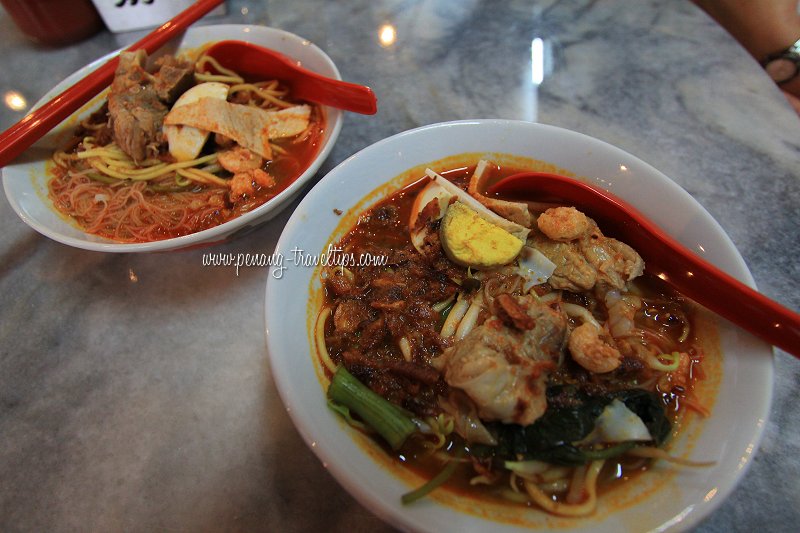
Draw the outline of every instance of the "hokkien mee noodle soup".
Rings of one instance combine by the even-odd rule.
[[[198,52],[198,58],[163,56],[149,69],[145,52],[123,52],[105,104],[87,119],[81,122],[68,146],[54,154],[48,193],[56,209],[76,222],[86,232],[122,242],[146,242],[182,236],[216,226],[260,206],[287,187],[308,167],[317,153],[326,122],[319,106],[296,100],[280,80],[250,80],[222,66],[213,58]]]
[[[360,214],[354,226],[335,244],[348,255],[385,258],[383,264],[326,266],[320,270],[324,299],[314,327],[315,346],[327,380],[328,405],[354,427],[370,436],[398,461],[430,481],[402,496],[408,505],[440,486],[485,499],[532,507],[560,516],[587,516],[595,512],[599,491],[633,482],[657,460],[701,466],[670,455],[663,447],[676,434],[686,411],[705,417],[708,408],[694,390],[705,376],[693,305],[646,272],[642,258],[629,246],[604,234],[593,219],[571,206],[547,206],[486,195],[487,184],[519,170],[483,160],[477,164],[440,174],[428,169],[422,179],[395,192]]]

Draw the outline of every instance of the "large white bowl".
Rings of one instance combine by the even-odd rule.
[[[402,184],[391,180],[411,167],[466,152],[511,154],[543,160],[594,183],[629,201],[689,248],[752,287],[753,281],[742,259],[723,230],[695,200],[671,180],[636,157],[603,142],[575,132],[539,124],[499,120],[473,120],[432,125],[402,133],[372,145],[341,163],[312,189],[291,217],[277,245],[276,256],[285,258],[281,268],[272,268],[266,291],[266,320],[268,347],[273,375],[286,408],[304,439],[341,484],[369,509],[401,529],[420,531],[518,531],[532,527],[586,531],[685,530],[710,513],[729,494],[750,463],[759,442],[771,400],[773,361],[771,347],[716,318],[722,361],[708,367],[707,397],[712,404],[712,415],[705,420],[692,416],[683,432],[671,443],[671,453],[716,463],[710,468],[677,468],[659,464],[643,477],[601,497],[596,517],[573,520],[553,518],[535,510],[519,509],[515,512],[516,524],[492,521],[499,512],[474,502],[459,503],[459,498],[445,491],[408,507],[401,506],[400,495],[421,482],[386,465],[378,449],[344,424],[328,409],[310,339],[310,329],[320,304],[315,269],[293,264],[293,249],[318,255],[347,229],[332,209],[341,209],[351,216]]]
[[[293,200],[315,174],[331,151],[342,127],[342,111],[325,106],[327,125],[318,154],[307,169],[289,186],[273,198],[252,211],[215,227],[181,237],[145,243],[121,243],[87,233],[56,211],[47,195],[48,176],[45,165],[55,149],[62,145],[78,122],[100,106],[103,96],[99,96],[70,117],[32,147],[17,162],[2,169],[5,193],[12,207],[23,221],[42,234],[62,243],[89,250],[111,252],[143,252],[178,249],[196,245],[224,241],[239,232],[243,233],[275,216]],[[190,28],[180,39],[168,44],[171,50],[191,49],[212,41],[231,39],[246,41],[276,50],[296,60],[305,67],[328,77],[341,79],[338,69],[326,53],[309,41],[286,31],[261,26],[239,25],[210,25]],[[109,54],[78,70],[47,93],[34,107],[40,106],[109,60],[115,54]]]

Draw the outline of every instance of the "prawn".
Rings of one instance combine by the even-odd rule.
[[[587,370],[593,373],[605,373],[613,371],[620,366],[622,357],[618,350],[600,338],[600,329],[590,322],[585,322],[573,330],[568,341],[568,347],[574,361]]]
[[[261,156],[246,148],[240,146],[236,146],[228,150],[218,152],[218,163],[225,169],[234,174],[260,168],[264,165],[264,160]]]
[[[537,220],[537,226],[546,236],[553,240],[565,242],[575,240],[587,232],[591,228],[590,219],[583,213],[572,207],[557,207],[548,209],[539,216]]]
[[[634,325],[634,320],[636,313],[642,308],[642,299],[636,296],[626,294],[622,296],[618,290],[611,290],[606,293],[604,299],[608,312],[608,322],[611,334],[614,338],[618,338],[635,335],[637,330]]]
[[[276,182],[274,178],[262,169],[252,169],[236,173],[230,181],[231,193],[231,199],[234,200],[246,195],[253,196],[255,193],[255,184],[263,188],[270,188],[275,186]]]

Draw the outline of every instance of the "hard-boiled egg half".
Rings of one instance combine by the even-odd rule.
[[[530,230],[495,213],[465,191],[432,170],[426,168],[426,173],[432,180],[418,193],[412,206],[409,224],[411,241],[415,248],[422,253],[426,237],[431,228],[428,222],[432,220],[441,220],[439,232],[443,249],[448,258],[460,265],[478,268],[489,268],[508,264],[518,259],[518,272],[526,280],[525,288],[545,283],[557,266],[536,249],[525,245]]]
[[[194,159],[199,155],[209,135],[209,131],[196,128],[191,126],[175,125],[164,125],[162,130],[169,145],[169,153],[178,161],[186,161]],[[197,85],[188,90],[180,96],[173,106],[175,108],[196,102],[204,98],[213,98],[226,101],[229,89],[228,85],[217,82],[206,82]]]
[[[507,264],[515,259],[525,242],[530,229],[501,217],[484,206],[465,191],[432,170],[426,168],[426,174],[433,179],[417,196],[413,205],[409,223],[412,243],[422,253],[423,244],[430,229],[426,219],[424,224],[417,223],[421,215],[434,220],[444,219],[440,231],[442,245],[449,258],[458,264],[485,268]],[[426,207],[428,212],[422,215]]]

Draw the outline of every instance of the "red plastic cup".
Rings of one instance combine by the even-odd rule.
[[[86,38],[100,31],[103,27],[103,22],[91,0],[0,0],[3,5],[20,30],[28,37],[34,41],[43,45],[56,46],[69,44]]]

